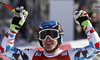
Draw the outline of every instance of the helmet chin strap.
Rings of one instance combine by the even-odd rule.
[[[55,52],[59,45],[55,45],[57,46],[53,49],[49,51],[48,51],[44,48],[47,53],[50,53]]]

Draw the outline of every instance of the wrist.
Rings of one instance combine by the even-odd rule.
[[[84,17],[78,17],[80,18],[76,19],[80,25],[81,25],[83,21],[88,20],[90,19],[86,16],[82,16]]]
[[[12,24],[11,23],[10,27],[14,32],[18,33],[18,32],[20,28],[19,26]]]
[[[20,17],[14,17],[11,25],[10,24],[10,28],[14,31],[18,33],[18,32],[20,28],[24,23],[25,22],[22,22]]]
[[[81,23],[81,24],[83,27],[85,29],[87,25],[91,24],[89,20],[86,20]]]

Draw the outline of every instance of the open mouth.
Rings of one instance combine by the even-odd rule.
[[[46,43],[46,46],[49,47],[53,45],[53,43]]]
[[[52,45],[52,43],[46,43],[46,45]]]

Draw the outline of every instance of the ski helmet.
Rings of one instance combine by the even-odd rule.
[[[39,36],[40,33],[39,32],[45,30],[49,30],[49,31],[53,29],[58,30],[57,34],[59,35],[58,40],[57,38],[58,42],[58,46],[63,43],[63,34],[64,36],[63,29],[62,30],[61,26],[58,22],[50,20],[46,21],[40,24],[38,29],[38,37],[40,45],[43,47],[42,41],[40,39],[40,34]],[[52,35],[54,36],[53,33]],[[52,32],[51,31],[51,33],[52,33]],[[43,32],[43,34],[44,34],[44,33]],[[47,33],[46,32],[46,34],[47,34]],[[43,35],[42,36],[43,38]]]

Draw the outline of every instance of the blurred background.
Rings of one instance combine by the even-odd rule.
[[[20,30],[16,37],[15,42],[15,47],[20,47],[25,46],[23,47],[30,46],[38,45],[38,43],[33,43],[38,41],[37,34],[38,27],[41,22],[48,20],[55,20],[59,22],[64,30],[65,35],[64,40],[64,42],[75,41],[83,40],[87,38],[81,26],[77,25],[74,20],[73,17],[73,12],[76,10],[83,10],[88,12],[93,6],[100,6],[100,0],[0,0],[1,1],[14,8],[22,6],[27,10],[29,14],[24,25],[23,26]],[[11,21],[12,21],[13,14],[12,11],[1,4],[0,5],[0,42],[1,42],[7,30],[9,29]],[[91,19],[92,20],[90,20],[93,25],[93,26],[96,30],[100,37],[100,10],[99,8],[95,8],[89,15]],[[97,59],[100,60],[100,59],[96,58],[92,58],[95,60]],[[97,57],[100,56],[100,55],[95,56]]]

